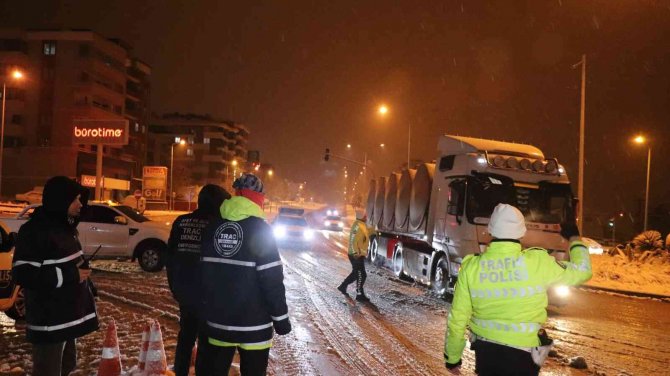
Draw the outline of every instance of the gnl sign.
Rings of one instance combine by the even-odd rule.
[[[105,120],[83,119],[75,119],[73,122],[73,131],[72,129],[73,144],[117,145],[128,145],[128,136],[129,126],[127,120]]]

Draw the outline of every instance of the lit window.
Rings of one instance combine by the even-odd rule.
[[[46,41],[44,42],[43,43],[43,54],[51,56],[56,54],[56,42],[54,41]]]
[[[193,156],[194,152],[193,153],[193,149],[188,148],[186,152],[187,156]]]
[[[181,137],[175,137],[174,141],[175,143],[179,143],[181,141]]]
[[[142,125],[142,133],[146,133],[146,126],[144,125]]]
[[[135,127],[135,132],[139,132],[139,125],[136,121],[135,123],[135,125],[134,129]]]
[[[210,143],[210,139],[209,137],[205,137],[203,140],[204,145],[205,144],[209,144]]]

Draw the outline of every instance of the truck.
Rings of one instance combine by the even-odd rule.
[[[462,260],[467,254],[482,253],[491,239],[487,226],[494,207],[499,203],[512,204],[521,210],[525,217],[527,232],[522,241],[523,247],[540,247],[546,249],[559,260],[566,258],[567,241],[560,236],[560,223],[575,221],[576,204],[565,169],[556,158],[546,158],[540,149],[530,145],[450,135],[440,136],[438,144],[438,156],[433,163],[426,163],[372,180],[369,187],[366,206],[368,217],[367,225],[371,230],[369,256],[370,262],[376,265],[389,267],[397,277],[411,279],[427,285],[438,294],[447,297],[452,296]],[[562,298],[570,292],[564,286],[555,289]]]

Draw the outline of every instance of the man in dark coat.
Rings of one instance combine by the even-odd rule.
[[[77,226],[81,208],[88,202],[88,191],[76,182],[64,176],[57,176],[48,180],[43,190],[43,205],[37,208],[29,220],[19,230],[12,272],[17,283],[25,289],[26,304],[27,340],[33,344],[33,375],[50,376],[67,375],[76,368],[76,339],[98,329],[98,320],[89,277],[91,270],[83,267],[83,253],[78,237]]]
[[[175,299],[179,303],[180,311],[180,330],[176,350],[174,368],[176,376],[184,376],[188,375],[192,350],[199,331],[200,283],[201,232],[212,220],[220,218],[219,209],[223,201],[231,197],[227,191],[218,185],[208,184],[201,189],[198,198],[198,207],[194,212],[180,216],[174,221],[168,243],[168,256],[166,266],[169,286]],[[206,352],[207,340],[199,340],[199,353]]]

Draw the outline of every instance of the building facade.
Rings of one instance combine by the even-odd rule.
[[[93,145],[79,145],[73,142],[73,124],[80,119],[103,121],[129,120],[129,144],[124,146],[103,146],[103,175],[107,178],[127,182],[113,188],[123,191],[131,188],[131,181],[141,177],[141,170],[146,152],[146,137],[148,130],[151,67],[130,55],[131,48],[121,41],[107,39],[89,30],[2,30],[0,34],[0,76],[8,86],[4,140],[2,184],[3,196],[8,197],[36,186],[42,186],[50,176],[63,175],[79,179],[95,174],[97,146]],[[12,80],[8,73],[15,69],[21,70],[24,76],[22,80]],[[104,198],[112,198],[113,193],[124,194],[107,189]]]
[[[234,178],[247,169],[247,144],[250,132],[246,126],[232,121],[215,119],[207,115],[203,115],[173,113],[152,118],[150,122],[146,165],[169,166],[173,163],[173,190],[178,200],[187,200],[204,185],[210,183],[219,184],[229,189]],[[178,143],[182,140],[186,141],[184,145]]]

